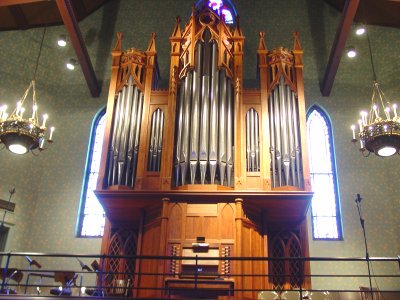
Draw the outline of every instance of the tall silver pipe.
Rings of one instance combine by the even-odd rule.
[[[219,100],[218,98],[219,92],[218,87],[219,77],[219,73],[217,68],[218,52],[218,45],[214,42],[212,45],[212,53],[211,76],[211,87],[210,114],[210,118],[211,128],[210,126],[209,153],[210,177],[211,184],[214,184],[215,180],[217,160],[217,156],[218,122],[218,104]]]
[[[155,138],[155,145],[153,153],[153,158],[154,156],[153,163],[153,170],[156,171],[157,171],[158,154],[159,142],[159,138],[161,122],[161,117],[162,111],[159,109],[157,109],[156,125]]]
[[[132,187],[134,187],[136,172],[138,155],[139,145],[140,132],[142,117],[143,100],[144,96],[142,92],[140,92],[139,99],[139,101],[137,111],[137,115],[135,129],[135,133],[134,150],[132,163],[130,167],[131,171],[131,173],[128,179],[130,180],[129,185]]]
[[[111,145],[109,153],[109,157],[108,176],[108,186],[109,186],[113,185],[113,181],[114,167],[116,165],[117,157],[117,148],[116,143],[117,129],[119,125],[118,123],[119,119],[119,113],[121,109],[121,92],[119,92],[117,98],[115,105],[115,108],[113,116],[113,123],[112,134]]]
[[[132,78],[130,75],[128,82],[127,90],[125,96],[126,100],[124,111],[124,124],[122,128],[120,146],[120,150],[118,163],[119,167],[118,174],[119,172],[118,181],[118,185],[124,185],[125,183],[127,165],[126,164],[126,157],[128,145],[129,130],[130,126],[132,107],[132,97],[133,89],[132,82]]]
[[[219,135],[218,140],[219,144],[218,151],[218,158],[220,178],[220,184],[223,185],[225,180],[226,160],[226,138],[227,134],[226,125],[227,120],[226,119],[226,105],[227,107],[226,98],[226,77],[225,70],[220,70],[220,87],[219,118]]]
[[[182,139],[180,155],[180,161],[181,175],[182,185],[186,184],[187,169],[189,161],[189,141],[190,119],[190,109],[192,94],[192,85],[193,71],[189,71],[185,79],[185,94],[183,106],[183,124]]]
[[[125,180],[125,185],[129,186],[130,182],[130,177],[132,173],[131,169],[134,150],[134,143],[135,139],[136,129],[135,127],[137,122],[136,121],[138,116],[137,113],[139,98],[139,92],[137,86],[135,85],[134,87],[133,96],[132,111],[130,117],[130,127],[128,143],[127,160],[127,166]]]
[[[151,119],[151,125],[152,129],[150,139],[150,148],[151,146],[149,153],[149,160],[150,166],[149,171],[155,171],[155,167],[157,160],[157,150],[158,136],[158,132],[160,124],[159,123],[160,114],[160,110],[158,107],[153,113]]]
[[[278,177],[278,186],[282,186],[282,167],[281,146],[281,128],[280,123],[279,92],[277,87],[273,92],[274,106],[274,112],[275,122],[274,126],[275,132],[275,148],[276,166],[276,170]]]
[[[254,141],[255,147],[255,170],[253,170],[257,172],[260,171],[260,158],[259,139],[259,119],[258,114],[255,110],[254,115],[254,121],[255,125],[254,129],[255,135],[254,133],[255,139],[255,143]]]
[[[233,88],[231,79],[228,78],[227,81],[227,151],[227,184],[229,187],[232,186],[232,174],[234,161],[233,154],[233,134],[234,130],[233,119],[233,95],[232,88]]]
[[[276,156],[275,149],[275,137],[274,120],[274,116],[273,95],[275,95],[271,93],[268,100],[269,107],[269,111],[270,119],[269,117],[270,133],[270,144],[271,164],[271,175],[272,177],[271,186],[274,187],[276,186],[276,167],[275,163],[276,161],[275,154]]]
[[[301,168],[301,148],[298,129],[299,128],[298,115],[297,111],[298,111],[297,103],[296,98],[294,93],[292,93],[292,97],[293,116],[293,120],[294,128],[296,128],[296,130],[294,130],[294,143],[296,159],[296,169],[298,186],[301,188],[303,187],[302,173]]]
[[[253,172],[255,171],[255,115],[255,111],[252,107],[249,112],[250,112],[250,158],[251,162],[250,171]]]
[[[180,173],[180,155],[182,140],[182,136],[183,114],[183,107],[185,92],[185,88],[184,81],[182,78],[182,82],[180,87],[178,108],[176,129],[176,143],[175,160],[174,164],[175,168],[175,185],[177,186],[179,185]]]
[[[251,170],[251,143],[250,138],[251,140],[251,135],[250,131],[251,123],[250,118],[251,120],[250,113],[250,109],[246,114],[246,169],[249,173]]]
[[[201,80],[202,51],[202,45],[199,41],[196,46],[195,57],[195,68],[193,74],[193,95],[191,111],[191,117],[190,140],[190,153],[189,157],[190,161],[190,169],[191,183],[194,184],[199,158],[199,138],[200,116],[200,102]]]
[[[153,171],[153,155],[155,144],[155,124],[156,120],[157,110],[152,113],[151,127],[150,140],[150,141],[148,157],[148,171]]]
[[[118,180],[119,176],[119,170],[121,169],[119,160],[120,152],[121,135],[123,126],[124,115],[123,110],[125,109],[126,95],[126,88],[125,85],[122,89],[120,101],[121,101],[121,105],[118,117],[118,125],[116,133],[115,148],[114,155],[115,163],[113,169],[113,184],[119,184]]]
[[[157,148],[153,150],[157,151],[157,157],[156,170],[154,171],[160,171],[161,167],[161,161],[162,149],[163,139],[164,121],[164,115],[163,111],[160,110],[160,118],[158,140],[157,144]]]
[[[202,81],[201,104],[201,115],[200,138],[199,152],[200,170],[200,180],[201,184],[205,183],[206,174],[207,170],[207,166],[209,158],[209,137],[210,115],[210,76],[211,54],[211,45],[210,40],[211,34],[209,29],[205,29],[203,36],[203,40],[202,67]]]
[[[286,96],[285,84],[283,74],[280,79],[279,90],[280,100],[280,107],[281,129],[282,151],[282,158],[284,174],[285,185],[289,185],[290,167],[289,149],[288,138],[287,124],[288,124],[286,108],[287,105]]]
[[[288,85],[286,85],[286,90],[287,108],[288,129],[289,137],[289,142],[290,164],[290,171],[291,175],[292,183],[293,186],[297,186],[296,181],[296,160],[294,142],[294,135],[293,131],[297,129],[293,125],[293,110],[291,97],[292,93],[293,93]]]

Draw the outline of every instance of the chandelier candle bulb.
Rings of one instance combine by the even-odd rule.
[[[21,121],[23,118],[23,113],[25,112],[25,108],[23,107],[21,107],[20,112],[21,112],[20,117]]]
[[[44,114],[43,117],[43,122],[41,127],[45,128],[47,117],[48,119],[48,115],[46,114]]]
[[[379,117],[377,109],[377,106],[375,105],[373,105],[373,108],[376,118],[380,118]]]
[[[361,114],[363,125],[366,126],[367,124],[367,117],[368,113],[365,111],[361,111],[360,116]]]
[[[363,128],[363,124],[362,120],[358,120],[359,125],[360,129],[360,134],[362,132]]]
[[[385,109],[385,113],[388,121],[390,120],[390,107],[386,107]]]
[[[16,113],[16,117],[20,116],[19,115],[20,109],[21,111],[22,104],[19,100],[17,103]]]
[[[397,118],[397,104],[393,104],[392,108],[393,106],[393,109],[395,118]]]
[[[42,138],[40,144],[39,149],[43,149],[44,145],[44,138]]]
[[[53,133],[55,129],[55,127],[51,127],[50,130],[49,142],[50,141],[52,141]]]
[[[355,135],[355,125],[351,125],[352,134],[353,138],[353,140],[356,140]]]
[[[35,114],[37,110],[37,105],[34,105],[32,111],[32,119],[35,119]]]

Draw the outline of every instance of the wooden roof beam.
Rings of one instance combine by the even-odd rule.
[[[0,7],[7,6],[15,5],[26,4],[30,3],[43,2],[47,0],[1,0],[0,3]]]
[[[61,16],[65,26],[67,30],[83,73],[90,91],[93,97],[98,97],[100,93],[100,89],[94,70],[83,39],[72,5],[70,0],[56,0],[56,3]]]
[[[10,13],[13,17],[17,26],[20,28],[24,30],[28,28],[29,24],[29,23],[23,12],[23,11],[20,5],[11,5],[13,6],[9,6],[8,9]]]
[[[342,54],[343,50],[345,46],[349,31],[350,31],[353,20],[358,8],[360,0],[346,0],[344,7],[342,11],[342,15],[341,20],[338,26],[336,34],[335,39],[332,46],[328,63],[325,73],[321,88],[322,96],[329,96],[333,85],[340,61]]]

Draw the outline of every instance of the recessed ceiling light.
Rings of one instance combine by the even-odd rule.
[[[366,30],[364,26],[362,25],[361,25],[357,27],[355,32],[356,32],[357,35],[362,35],[364,34]]]
[[[354,58],[357,54],[357,53],[354,47],[348,47],[347,52],[347,56],[350,58]]]
[[[66,40],[66,36],[64,35],[60,35],[57,41],[57,44],[61,47],[65,47],[67,43]]]
[[[76,60],[72,58],[71,59],[70,58],[66,64],[67,69],[72,70],[74,70],[76,65],[78,64]]]

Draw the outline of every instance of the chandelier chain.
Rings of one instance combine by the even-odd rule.
[[[40,44],[38,56],[36,62],[34,73],[33,80],[34,81],[36,80],[36,76],[38,67],[41,54],[44,40],[45,35],[47,27],[45,26],[43,30],[43,32]]]

